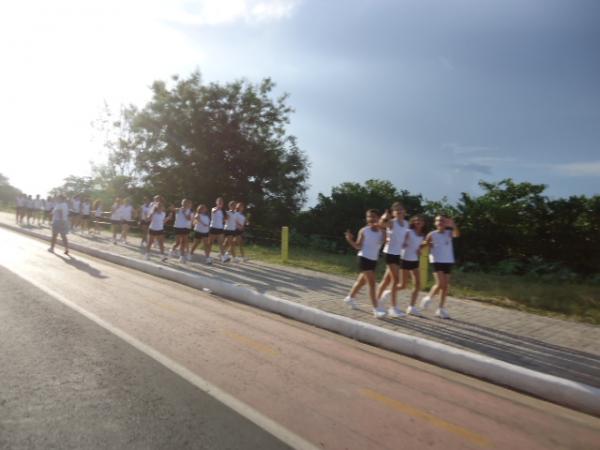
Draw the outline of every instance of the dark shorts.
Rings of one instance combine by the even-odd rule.
[[[385,261],[387,265],[393,264],[400,265],[400,255],[396,255],[384,253],[385,257]]]
[[[203,233],[196,231],[194,233],[194,238],[197,239],[202,239],[207,238],[209,237],[209,233]]]
[[[148,231],[150,236],[160,236],[164,235],[164,230],[155,230],[149,229]]]
[[[232,236],[236,236],[236,231],[238,230],[233,230],[225,229],[224,232],[225,236],[231,237]]]
[[[433,271],[436,272],[442,272],[446,274],[450,274],[452,269],[453,263],[433,263]]]
[[[186,235],[190,233],[190,229],[188,228],[182,228],[174,227],[173,230],[176,236],[177,235]]]
[[[240,229],[236,230],[235,231],[235,235],[238,236],[243,236],[244,230],[238,230]]]
[[[404,258],[401,262],[401,266],[403,270],[414,270],[419,268],[419,263],[418,259],[417,261],[404,260]]]
[[[377,261],[366,258],[359,256],[358,259],[358,265],[359,269],[361,272],[368,271],[373,271],[376,269]]]
[[[110,223],[114,225],[120,225],[124,222],[122,220],[116,219],[110,219]]]
[[[82,219],[84,220],[88,220],[90,219],[90,215],[82,215]]]
[[[139,225],[143,227],[148,227],[150,223],[150,221],[148,220],[140,220]]]
[[[216,228],[211,227],[209,230],[209,234],[212,235],[220,235],[224,234],[225,230],[224,229]]]

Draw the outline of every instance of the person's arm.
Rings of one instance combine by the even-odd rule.
[[[447,218],[446,221],[446,229],[448,229],[452,231],[452,238],[456,238],[460,237],[460,232],[453,219],[451,218]]]
[[[357,250],[360,250],[362,247],[362,243],[364,238],[363,233],[364,228],[362,228],[358,233],[358,237],[355,241],[353,236],[352,233],[348,230],[346,231],[345,236],[345,237],[347,241],[351,246]]]
[[[392,216],[389,211],[389,210],[385,209],[387,210],[384,213],[380,218],[379,222],[379,226],[382,228],[391,228],[392,226]]]
[[[433,232],[430,232],[423,241],[420,246],[421,248],[427,246],[433,247],[433,245],[432,236]]]

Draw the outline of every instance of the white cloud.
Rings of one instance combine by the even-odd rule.
[[[600,177],[600,160],[596,161],[580,162],[571,163],[559,164],[553,165],[554,170],[563,175],[572,176],[597,177]]]

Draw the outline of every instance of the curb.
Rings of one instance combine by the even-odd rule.
[[[189,273],[147,262],[88,247],[75,243],[70,243],[71,249],[105,260],[198,289],[207,289],[220,296],[288,317],[292,319],[337,333],[356,340],[422,360],[436,365],[521,391],[549,401],[600,417],[600,389],[581,383],[546,374],[436,342],[381,328],[376,326],[262,293],[244,286],[228,283],[201,275]],[[0,224],[4,228],[44,240],[49,241],[49,237],[39,233],[3,223]]]

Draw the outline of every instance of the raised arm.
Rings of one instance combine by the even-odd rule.
[[[358,236],[356,240],[354,240],[354,236],[353,235],[349,230],[345,232],[345,237],[347,241],[351,246],[357,250],[361,250],[364,237],[363,232],[364,228],[358,232]]]

